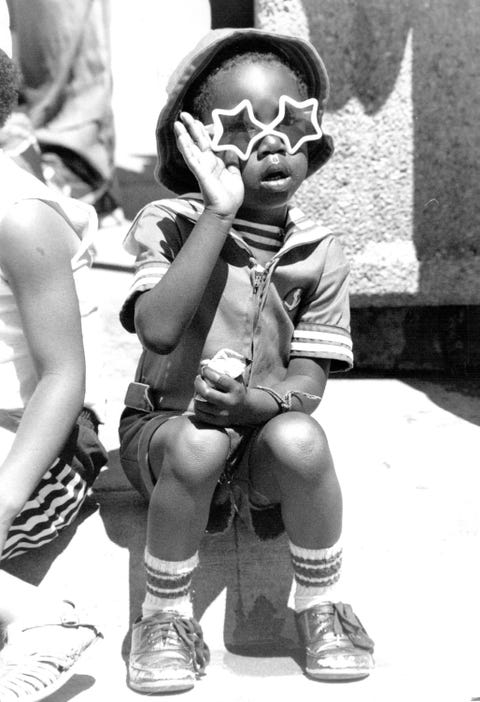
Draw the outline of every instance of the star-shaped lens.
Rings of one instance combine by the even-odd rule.
[[[251,153],[254,144],[266,126],[255,118],[250,100],[244,99],[235,107],[229,110],[216,109],[212,110],[213,126],[212,149],[218,151],[224,151],[231,150],[237,154],[240,159],[247,160]]]
[[[315,98],[311,98],[304,101],[297,101],[287,96],[282,95],[279,101],[279,113],[277,117],[269,126],[273,133],[278,133],[278,137],[283,137],[286,142],[288,139],[287,150],[292,154],[299,150],[305,142],[319,139],[323,136],[318,120],[318,102]]]
[[[263,123],[255,117],[252,104],[249,99],[244,99],[235,107],[229,110],[217,109],[211,110],[213,119],[211,143],[213,151],[233,151],[240,159],[245,160],[249,158],[256,143],[268,135],[274,135],[282,140],[289,154],[297,152],[305,142],[319,139],[323,136],[318,120],[318,101],[314,97],[303,101],[297,101],[283,94],[279,100],[279,110],[276,118],[268,124]]]

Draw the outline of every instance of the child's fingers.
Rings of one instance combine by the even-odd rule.
[[[211,145],[211,141],[207,131],[203,123],[198,120],[193,118],[188,112],[182,112],[180,115],[181,120],[187,129],[190,135],[199,148],[203,151],[209,149]]]
[[[196,152],[198,149],[185,128],[179,121],[174,124],[174,131],[178,148],[180,152],[188,164],[196,160]]]
[[[210,385],[224,392],[228,392],[232,390],[235,383],[234,379],[230,378],[228,375],[219,373],[208,367],[206,364],[202,369],[201,374],[202,378],[209,381]]]

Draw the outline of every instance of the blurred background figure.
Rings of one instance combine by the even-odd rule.
[[[17,161],[64,195],[80,199],[94,206],[102,223],[108,217],[122,219],[114,168],[115,135],[111,103],[112,83],[110,44],[110,0],[36,0],[33,13],[30,0],[7,0],[10,24],[12,55],[22,74],[19,109],[12,116],[2,132],[0,145]]]

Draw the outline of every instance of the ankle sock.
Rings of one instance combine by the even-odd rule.
[[[339,601],[337,584],[340,576],[342,557],[342,549],[339,543],[331,547],[320,549],[308,549],[296,546],[291,541],[289,543],[295,579],[294,606],[296,613],[321,603]]]
[[[198,563],[198,552],[185,561],[165,561],[153,556],[146,549],[145,554],[146,582],[146,595],[142,607],[142,617],[149,616],[160,610],[175,610],[184,617],[193,617],[193,608],[191,594],[191,585],[193,573]]]

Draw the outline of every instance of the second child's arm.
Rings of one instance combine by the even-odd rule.
[[[244,190],[238,166],[235,162],[225,162],[211,150],[209,137],[202,123],[194,119],[187,113],[181,113],[182,120],[175,123],[177,145],[187,164],[196,177],[202,193],[205,208],[185,243],[165,274],[155,287],[139,296],[135,305],[135,327],[142,344],[148,349],[162,354],[169,353],[177,344],[184,330],[189,324],[197,309],[226,239],[235,215],[243,200]]]
[[[24,413],[10,451],[0,467],[0,553],[10,525],[29,497],[41,478],[59,454],[82,407],[84,395],[85,372],[79,307],[71,267],[74,235],[60,216],[44,203],[28,201],[15,206],[2,222],[0,230],[0,259],[14,294],[21,317],[24,333],[38,377],[38,383]]]

